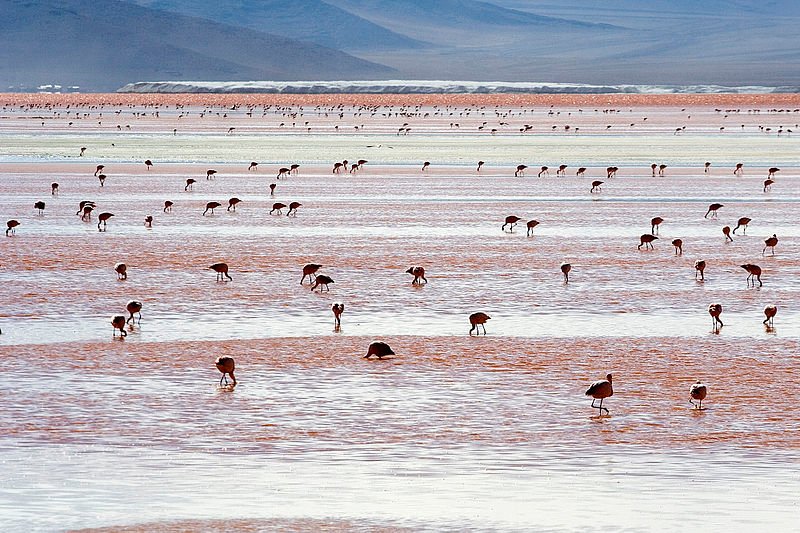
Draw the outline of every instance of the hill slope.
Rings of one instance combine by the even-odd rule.
[[[342,52],[308,43],[191,17],[151,9],[115,0],[0,0],[0,89],[54,83],[80,86],[82,90],[113,90],[130,81],[176,79],[186,80],[321,79],[340,79],[345,73],[348,77],[371,79],[392,76],[392,69],[354,57]]]
[[[221,2],[214,0],[132,0],[137,4],[153,8],[194,16],[314,43],[341,50],[354,51],[369,49],[413,49],[421,47],[424,43],[394,32],[354,14],[334,6],[323,0],[236,0]]]

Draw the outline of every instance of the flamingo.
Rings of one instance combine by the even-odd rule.
[[[663,164],[659,165],[659,173],[658,171],[659,176],[665,176],[665,171],[667,167],[667,165],[666,164]]]
[[[95,177],[97,177],[100,172],[105,168],[105,166],[101,164],[102,165],[97,165],[94,174]]]
[[[9,231],[11,235],[15,235],[15,228],[20,225],[20,222],[14,219],[7,221],[7,228],[5,232],[7,237],[8,235],[9,237]]]
[[[596,191],[600,191],[602,190],[601,185],[605,182],[598,180],[596,180],[592,182],[592,186],[590,190],[590,193],[594,193]]]
[[[476,172],[480,172],[483,165],[485,164],[484,161],[478,161]]]
[[[290,174],[297,175],[299,172],[300,164],[291,164],[290,167]],[[360,165],[363,163],[359,162],[359,166]]]
[[[339,331],[341,324],[340,319],[341,315],[344,311],[344,303],[334,303],[331,308],[334,316],[335,322],[335,329]]]
[[[540,167],[540,171],[537,176],[541,178],[543,174],[546,174],[549,178],[549,167],[545,166]]]
[[[752,264],[744,264],[739,266],[748,272],[747,283],[749,288],[751,281],[754,288],[755,284],[755,281],[758,280],[760,288],[763,284],[761,278],[762,269],[758,265]]]
[[[746,230],[748,225],[751,221],[751,219],[747,217],[740,217],[737,222],[737,226],[733,229],[733,233],[734,235],[736,231],[739,227],[743,227],[743,234],[747,235],[746,234]]]
[[[566,170],[568,167],[569,166],[565,164],[561,164],[558,168],[557,172],[557,176],[565,176],[566,174]]]
[[[187,191],[191,189],[192,191],[193,189],[193,184],[196,183],[196,180],[192,178],[188,178],[186,181],[186,185],[184,190]]]
[[[153,165],[152,161],[149,159],[148,159],[144,161],[144,165],[145,164],[148,171],[150,170]]]
[[[425,276],[425,269],[422,267],[416,266],[418,267],[411,267],[405,272],[414,276],[412,283],[412,285],[417,284],[421,284],[423,280],[427,284],[427,280]]]
[[[296,216],[297,208],[303,205],[300,202],[294,201],[289,204],[289,208],[287,212],[287,216]]]
[[[660,224],[664,221],[664,219],[660,217],[655,217],[651,219],[651,233],[654,234],[659,233],[659,228]]]
[[[421,169],[423,172],[427,170],[430,165],[430,162],[426,161],[425,161],[422,166],[422,169]]]
[[[105,174],[100,174],[98,177],[100,184],[101,187],[105,186],[104,185],[104,183],[107,177]]]
[[[774,249],[778,242],[778,239],[775,233],[773,236],[766,239],[765,240],[765,246],[763,250],[762,251],[762,256],[764,255],[767,248],[771,248],[772,250],[772,254],[774,257]]]
[[[240,198],[233,197],[229,199],[229,204],[227,208],[227,211],[231,211],[232,209],[235,213],[237,204],[241,202]]]
[[[254,162],[253,160],[248,167],[248,171],[252,171],[257,170],[258,164],[258,162]]]
[[[223,281],[224,283],[226,277],[229,281],[233,281],[231,277],[228,273],[229,267],[227,263],[222,262],[213,264],[208,267],[216,272],[216,281]]]
[[[513,228],[521,219],[520,217],[514,216],[513,215],[505,217],[505,222],[501,228],[501,231],[505,229],[506,225],[510,225],[510,232],[514,233],[513,232]]]
[[[654,249],[653,241],[659,238],[651,234],[642,234],[640,237],[640,243],[637,247],[637,249],[641,249],[641,246],[645,245],[645,249]]]
[[[469,319],[471,326],[469,333],[470,337],[475,330],[477,335],[480,335],[480,330],[479,326],[482,326],[484,334],[485,336],[486,334],[485,324],[491,317],[485,313],[481,312],[477,312],[469,315]]]
[[[302,270],[303,274],[300,284],[302,285],[306,277],[310,277],[309,278],[311,284],[311,276],[314,276],[316,279],[316,273],[321,267],[321,265],[317,264],[310,263],[305,265]]]
[[[682,246],[683,242],[682,239],[677,238],[679,239],[673,239],[672,244],[675,248],[675,255],[682,255]]]
[[[744,164],[742,163],[737,163],[733,172],[733,174],[739,176],[743,175],[743,168]]]
[[[583,177],[585,172],[588,169],[585,167],[579,167],[576,173],[576,177]]]
[[[91,214],[94,208],[94,204],[93,203],[89,203],[85,205],[84,205],[81,216],[81,220],[86,221],[91,220]]]
[[[333,279],[326,275],[320,274],[315,277],[314,283],[311,288],[311,291],[313,291],[318,287],[320,287],[320,293],[324,289],[329,292],[329,284],[334,283]]]
[[[111,324],[113,328],[113,336],[116,337],[116,331],[119,330],[121,337],[127,336],[127,332],[124,329],[126,322],[125,316],[121,315],[117,315],[113,316],[112,315]]]
[[[216,173],[217,175],[217,170],[212,169],[208,169],[206,174],[207,178],[207,180],[212,178]]]
[[[616,176],[616,172],[618,171],[618,167],[614,166],[611,166],[606,168],[607,174],[607,178],[611,178]]]
[[[704,282],[704,271],[706,267],[706,262],[703,260],[696,260],[694,264],[695,271],[695,279],[697,279],[698,272],[700,275],[700,280]]]
[[[395,355],[395,353],[388,344],[381,342],[374,342],[369,345],[367,354],[363,357],[368,359],[373,355],[378,357],[378,359],[391,355]]]
[[[219,207],[223,204],[219,204],[221,203],[215,201],[211,201],[206,204],[206,207],[203,213],[204,217],[209,210],[213,216],[214,213],[214,209]]]
[[[767,178],[769,179],[764,180],[763,187],[763,192],[767,193],[767,191],[771,190],[771,186],[774,184],[774,180]]]
[[[529,167],[526,166],[528,165],[521,164],[516,166],[516,170],[514,174],[515,177],[524,176],[524,170]]]
[[[534,228],[540,224],[537,220],[530,220],[526,223],[527,231],[527,236],[531,236],[532,233]]]
[[[104,231],[107,229],[107,222],[110,218],[114,216],[114,214],[109,212],[103,212],[105,213],[101,213],[98,217],[98,231]],[[101,230],[100,225],[102,224],[103,225],[103,229]]]
[[[230,375],[233,382],[232,384],[234,387],[237,383],[234,373],[235,369],[235,362],[233,358],[228,356],[220,356],[215,361],[215,366],[222,374],[219,384],[221,388],[223,385],[223,379],[226,386],[228,383],[226,374]]]
[[[336,162],[335,164],[334,162],[333,170],[332,172],[336,174],[340,173],[343,165],[341,162]]]
[[[774,167],[772,167],[768,169],[768,178],[774,177],[776,172],[780,171],[780,168]]]
[[[690,397],[700,403],[694,404],[690,398],[689,402],[699,410],[702,410],[702,401],[706,398],[707,394],[707,386],[703,384],[699,380],[690,387]]]
[[[764,309],[764,313],[766,317],[763,323],[766,326],[771,327],[775,326],[773,321],[778,309],[776,305],[767,305]]]
[[[282,209],[288,206],[285,204],[279,202],[275,202],[277,203],[274,203],[271,210],[270,210],[269,214],[271,214],[276,211],[278,215],[282,214]]]
[[[717,212],[720,208],[724,207],[724,205],[719,203],[713,203],[709,205],[707,212],[704,216],[704,218],[707,218],[710,214],[712,219],[713,218],[717,218],[718,214]]]
[[[607,415],[610,411],[602,406],[604,399],[613,396],[612,374],[607,374],[606,379],[597,381],[591,384],[589,388],[586,390],[585,395],[593,398],[591,408],[598,408],[600,415],[604,409]],[[600,399],[600,406],[595,406],[595,400]]]
[[[561,272],[563,273],[564,279],[565,284],[569,283],[569,272],[571,271],[572,267],[570,263],[562,263],[560,267]]]
[[[153,216],[149,215],[147,215],[144,220],[144,223],[145,227],[152,228]]]
[[[286,167],[281,167],[279,170],[276,178],[279,179],[282,177],[288,177],[290,173],[290,169]],[[336,172],[336,167],[334,167],[334,172]],[[340,162],[336,164],[340,165]]]
[[[651,172],[652,177],[655,177],[656,175],[656,170],[658,166],[656,163],[652,163],[654,164],[651,164],[651,168],[652,174]]]
[[[719,318],[723,310],[722,305],[717,303],[711,303],[708,308],[708,312],[712,319],[712,327],[716,332],[720,328],[724,326],[720,318]]]
[[[82,157],[87,149],[86,147],[81,147],[79,157]]]
[[[52,184],[51,182],[51,195],[55,196],[58,195],[59,185],[57,182],[53,182]]]
[[[721,229],[726,238],[726,244],[728,241],[733,242],[733,240],[730,234],[731,234],[731,229],[729,226],[725,226]]]
[[[141,310],[143,306],[142,302],[134,300],[130,300],[126,305],[126,309],[131,316],[125,321],[128,323],[132,321],[136,323],[134,316],[135,314],[139,314],[138,321],[140,324],[141,320]]]
[[[175,203],[169,200],[164,202],[164,206],[163,211],[164,213],[171,212],[172,212],[172,207],[174,204]]]
[[[43,215],[44,210],[46,206],[45,202],[43,201],[38,201],[34,203],[34,208],[38,210],[38,213],[40,216]]]
[[[126,280],[127,278],[127,265],[124,263],[116,263],[114,267],[115,272],[118,274],[118,280]]]
[[[704,173],[706,173],[706,175],[709,171],[710,166],[711,168],[711,163],[709,162],[705,162],[704,165]]]
[[[272,182],[269,186],[271,196],[274,196],[274,192],[277,184],[273,183]]]

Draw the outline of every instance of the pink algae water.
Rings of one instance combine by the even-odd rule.
[[[800,419],[794,412],[798,387],[800,197],[796,101],[738,95],[710,100],[490,98],[371,101],[371,97],[120,96],[8,96],[0,116],[0,214],[21,222],[14,235],[0,239],[0,353],[5,369],[0,395],[0,517],[8,530],[184,531],[498,529],[502,530],[673,529],[699,523],[711,531],[798,527]],[[615,378],[608,416],[599,417],[583,391],[610,372]],[[124,340],[114,337],[110,319],[134,299],[143,302],[141,322],[127,328]],[[314,262],[335,281],[327,293],[300,284],[302,265]],[[238,386],[221,388],[214,360],[223,354],[236,358]],[[397,355],[381,361],[361,358],[374,339],[389,343]],[[702,412],[689,405],[689,386],[701,379],[710,389]],[[653,250],[636,249],[654,216],[664,218]],[[486,336],[468,336],[470,313],[489,313]],[[357,173],[332,174],[334,161],[369,160]],[[744,263],[761,265],[763,286],[747,287]],[[753,220],[726,244],[721,228],[746,216]],[[301,202],[296,216],[268,213],[275,202]],[[232,282],[217,282],[209,264],[228,262]],[[724,327],[713,331],[708,304],[722,303]],[[90,222],[74,215],[83,199],[98,204]],[[406,268],[425,266],[428,285],[414,286]],[[335,332],[330,305],[344,302],[341,330]],[[762,325],[767,304],[779,306],[773,329]],[[500,230],[508,214],[523,219],[513,232]],[[294,162],[299,174],[277,180],[277,170]],[[770,191],[763,190],[768,167],[780,167]],[[705,281],[695,280],[694,261],[706,260]],[[114,213],[103,233],[96,226],[100,212]],[[724,203],[716,219],[703,217],[712,202]],[[120,282],[112,267],[126,262],[129,279]],[[762,241],[774,233],[780,238],[773,256]],[[650,163],[668,164],[664,176],[651,176]],[[573,265],[568,285],[559,270],[564,261]],[[93,173],[100,163],[107,178],[102,188]],[[223,204],[212,214],[201,214],[210,200]],[[242,199],[235,212],[225,210],[231,197]],[[532,218],[540,222],[528,237],[524,224]],[[517,164],[528,164],[524,177],[513,177]],[[601,192],[589,193],[593,180],[604,180]],[[674,238],[683,239],[683,255],[675,255]],[[32,206],[39,199],[47,203],[42,216]],[[743,176],[732,175],[737,162],[745,163]]]

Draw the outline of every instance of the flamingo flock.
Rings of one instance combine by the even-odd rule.
[[[112,315],[113,337],[126,337],[126,326],[141,324],[141,312],[144,304],[136,299],[125,304],[128,315]],[[592,398],[591,407],[601,414],[610,412],[602,403],[614,395],[612,376],[609,372],[606,378],[595,382],[586,390],[585,395]],[[308,277],[311,291],[329,291],[334,281],[330,276],[318,272],[323,265],[308,262],[302,269],[301,287]],[[640,234],[638,250],[655,250],[654,242],[658,240],[664,218],[657,216],[650,219],[650,233]],[[221,374],[220,386],[227,385],[229,376],[234,387],[236,383],[234,358],[223,356],[216,359],[214,364]],[[475,312],[469,315],[469,336],[487,336],[486,324],[491,318],[486,312]],[[347,159],[333,163],[331,173],[338,177],[344,174],[358,174],[369,160],[361,159],[351,164]],[[364,357],[382,359],[397,355],[387,343],[371,342]],[[703,410],[702,403],[707,397],[708,387],[698,380],[689,389],[690,401],[696,409]],[[732,231],[729,226],[722,227],[726,242],[733,242],[732,235],[745,236],[752,218],[740,217]],[[303,204],[293,201],[289,203],[274,202],[269,214],[284,215],[283,210],[287,208],[286,217],[295,217]],[[759,265],[748,263],[740,265],[747,273],[747,287],[755,287],[756,282],[762,287],[762,270]],[[218,262],[207,267],[216,272],[216,280],[221,283],[233,281],[226,262]],[[413,276],[412,286],[421,286],[428,283],[425,267],[413,266],[404,271]],[[708,308],[714,330],[719,331],[724,325],[721,319],[723,304],[713,303]],[[82,201],[76,214],[87,222],[98,205],[93,201]],[[115,216],[111,211],[103,211],[97,217],[98,232],[106,232],[111,218]],[[281,180],[297,174],[299,163],[279,168],[275,179]],[[770,192],[780,168],[770,167],[762,188],[764,193]],[[777,311],[777,305],[768,305],[764,310],[764,325],[772,329]],[[501,230],[510,234],[522,219],[514,214],[505,217]],[[336,330],[340,329],[345,303],[335,303],[331,306]],[[224,206],[222,202],[208,201],[201,215],[213,220],[216,208]],[[695,260],[694,265],[696,280],[705,281],[706,260]],[[669,165],[653,163],[650,167],[652,177],[666,177]],[[764,240],[763,257],[769,248],[773,257],[779,241],[777,234]],[[128,280],[128,266],[124,263],[118,263],[114,267],[119,282]],[[725,206],[720,203],[711,203],[703,218],[718,219],[718,211]],[[559,264],[565,285],[569,284],[573,265],[567,262]],[[6,237],[13,237],[21,224],[19,220],[11,219],[7,221]],[[105,165],[100,164],[95,167],[94,176],[98,178],[101,187],[106,187]],[[676,238],[671,241],[676,256],[683,256],[684,239]],[[235,213],[242,200],[236,196],[228,199],[227,212]],[[216,169],[207,169],[205,181],[225,180]],[[556,168],[556,178],[566,178],[569,165],[561,162]],[[526,221],[527,237],[533,236],[533,231],[540,223],[537,219]],[[196,178],[186,178],[183,192],[191,192],[198,183]],[[603,192],[601,180],[592,180],[589,192],[594,194]],[[549,165],[538,165],[537,178],[550,177]],[[528,164],[518,164],[512,173],[516,177],[524,177]],[[609,166],[605,168],[607,181],[615,177],[620,168],[616,166]],[[259,163],[253,160],[246,169],[256,177],[259,173]],[[46,202],[38,201],[33,205],[39,216],[44,216]],[[743,176],[745,163],[737,163],[732,171],[735,176]],[[175,202],[169,200],[164,202],[163,213],[172,213]],[[424,161],[420,173],[430,173],[431,161]],[[577,167],[576,177],[583,178],[589,168]],[[59,195],[59,184],[53,182],[50,191],[52,196]],[[485,170],[486,163],[480,160],[475,170],[478,174]],[[407,122],[398,132],[407,135],[412,131]],[[710,174],[712,162],[704,162],[703,174]],[[147,227],[152,228],[153,216],[147,215],[144,220]],[[152,160],[143,161],[148,172],[154,167]],[[506,123],[501,123],[499,128],[487,128],[494,136]],[[114,189],[117,179],[108,180],[108,189]],[[664,232],[670,231],[674,221],[669,221],[665,226]],[[526,124],[520,132],[529,132],[534,128]],[[578,128],[564,127],[564,131],[577,133]],[[679,134],[686,130],[685,126],[674,130]],[[275,192],[275,183],[269,185],[271,194]],[[137,275],[135,269],[132,273],[131,284]],[[245,203],[243,211],[248,211],[250,204]],[[84,156],[86,148],[81,148],[80,157]],[[596,195],[601,202],[605,195]],[[234,128],[229,128],[228,133],[233,133]]]

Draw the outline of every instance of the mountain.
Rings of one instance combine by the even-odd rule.
[[[44,84],[77,85],[84,91],[111,91],[131,81],[178,79],[182,80],[339,79],[344,75],[351,78],[373,79],[396,75],[391,68],[351,56],[343,52],[305,42],[187,16],[155,10],[116,0],[0,0],[0,89],[31,87]]]
[[[231,0],[223,2],[216,0],[132,0],[139,5],[179,13],[284,36],[342,50],[355,52],[368,49],[396,49],[413,50],[427,45],[422,42],[392,31],[322,0]]]
[[[609,85],[632,84],[797,85],[800,81],[800,37],[795,30],[800,20],[800,2],[790,0],[606,0],[442,0],[326,0],[393,31],[437,44],[435,49],[423,49],[412,55],[377,50],[360,53],[360,57],[392,66],[408,78],[525,81],[545,81]]]
[[[468,31],[479,43],[481,31],[485,29],[525,29],[531,31],[550,29],[555,30],[564,30],[577,29],[581,30],[608,29],[613,26],[557,17],[544,16],[520,10],[504,8],[494,3],[474,0],[327,0],[333,4],[393,30],[427,40],[443,41],[440,37],[450,35],[452,30]]]

